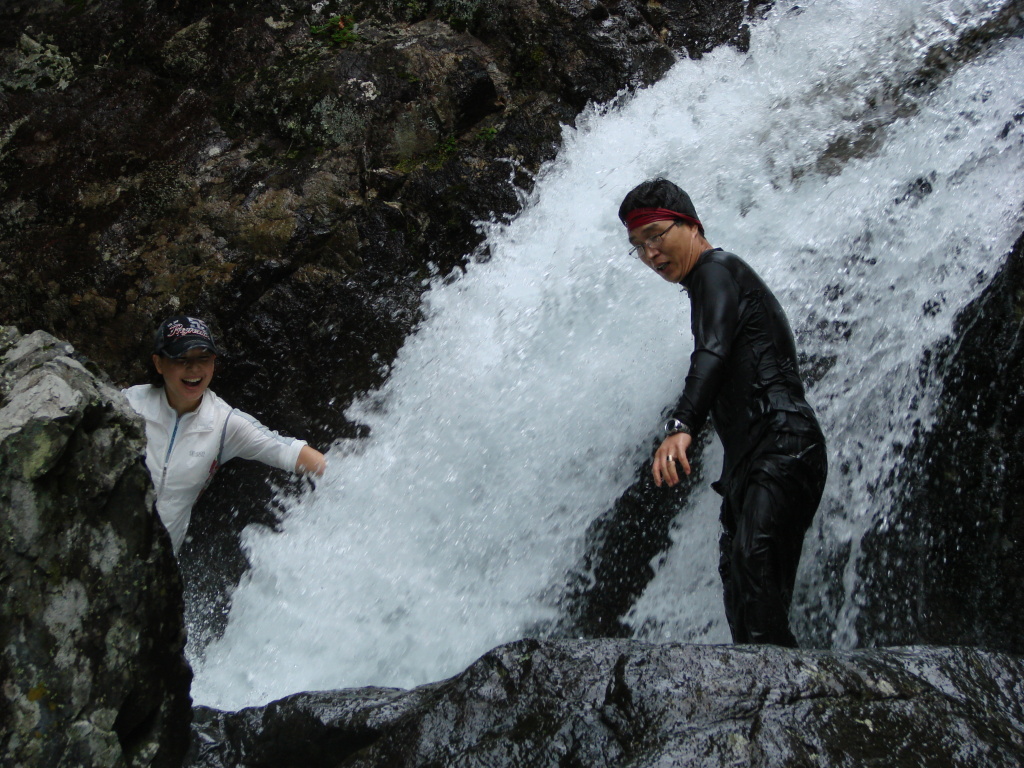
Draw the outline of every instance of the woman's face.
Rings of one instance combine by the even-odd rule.
[[[153,362],[156,370],[164,379],[166,396],[170,405],[180,414],[193,411],[198,407],[213,377],[216,355],[207,349],[198,348],[188,351],[183,357],[174,358],[153,354]]]

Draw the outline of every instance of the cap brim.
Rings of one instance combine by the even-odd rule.
[[[198,340],[188,340],[179,345],[171,345],[174,347],[173,352],[169,347],[163,350],[164,355],[171,358],[178,358],[182,357],[190,351],[194,349],[206,349],[214,354],[219,355],[220,351],[208,341]]]

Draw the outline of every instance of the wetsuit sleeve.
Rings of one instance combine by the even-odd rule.
[[[704,425],[721,384],[726,364],[738,329],[740,304],[739,285],[725,266],[712,262],[700,266],[693,274],[688,286],[691,302],[691,326],[694,338],[694,347],[680,408],[672,416],[690,427],[695,435]]]
[[[306,441],[283,436],[267,428],[250,415],[234,409],[229,416],[225,428],[222,463],[232,458],[237,457],[253,460],[282,469],[293,472],[300,452]]]

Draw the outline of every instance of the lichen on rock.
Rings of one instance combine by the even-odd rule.
[[[62,54],[57,45],[39,42],[26,34],[22,34],[15,50],[6,52],[0,59],[0,90],[21,91],[32,91],[51,87],[60,90],[66,89],[76,76],[76,66],[71,58]]]

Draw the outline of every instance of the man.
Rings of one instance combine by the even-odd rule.
[[[769,643],[791,647],[798,645],[788,626],[788,614],[803,538],[820,501],[828,471],[824,437],[806,398],[798,372],[794,337],[780,304],[758,275],[738,257],[710,245],[688,194],[664,178],[637,185],[624,199],[618,211],[636,255],[665,280],[683,285],[691,301],[691,328],[695,342],[680,408],[665,425],[666,436],[654,456],[653,474],[656,485],[679,483],[679,467],[687,475],[692,470],[687,455],[693,439],[710,415],[725,452],[722,476],[712,487],[723,496],[719,570],[723,582],[726,614],[735,643]]]

